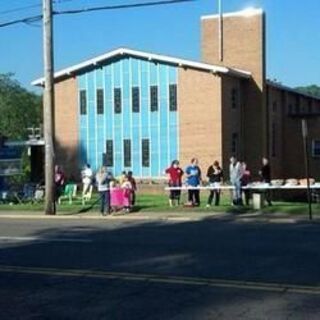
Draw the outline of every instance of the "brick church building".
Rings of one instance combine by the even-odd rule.
[[[201,168],[205,169],[215,160],[219,160],[227,172],[230,155],[234,155],[247,162],[254,176],[258,172],[263,155],[270,159],[274,178],[299,178],[304,176],[303,155],[303,145],[301,133],[301,122],[294,115],[305,113],[316,116],[309,119],[310,155],[310,170],[313,177],[320,178],[320,122],[316,115],[320,113],[320,99],[300,93],[281,84],[266,80],[265,14],[261,9],[242,11],[223,15],[223,41],[219,42],[219,15],[203,16],[201,20],[201,46],[202,58],[199,62],[123,48],[112,51],[55,73],[55,134],[57,161],[68,175],[79,176],[79,169],[87,162],[95,169],[105,164],[116,176],[123,170],[132,170],[136,177],[157,179],[163,177],[164,169],[175,159],[179,159],[183,167],[194,157],[199,157]],[[44,79],[38,79],[32,83],[42,87]]]

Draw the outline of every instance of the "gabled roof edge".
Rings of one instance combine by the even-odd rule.
[[[208,71],[213,73],[217,73],[230,74],[238,77],[249,78],[251,77],[251,73],[249,72],[237,69],[233,69],[222,66],[208,64],[200,62],[172,57],[170,56],[155,54],[142,51],[134,50],[126,48],[118,48],[120,49],[113,50],[105,54],[99,56],[92,59],[87,60],[73,66],[63,69],[59,71],[54,74],[54,78],[57,79],[69,76],[76,73],[81,70],[88,67],[97,65],[108,59],[121,55],[128,55],[137,57],[161,62],[165,62],[177,65],[181,67],[188,67]],[[44,78],[40,78],[31,82],[32,85],[37,86],[42,86],[44,83]]]

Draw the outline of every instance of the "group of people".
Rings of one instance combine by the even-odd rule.
[[[180,168],[178,160],[172,161],[171,165],[165,172],[168,176],[169,187],[171,187],[169,198],[169,204],[171,207],[180,204],[180,200],[182,183],[182,179],[185,174],[185,182],[188,187],[188,206],[196,207],[200,206],[200,191],[198,187],[203,183],[202,174],[201,170],[199,166],[199,162],[197,158],[193,158],[185,169],[184,171]],[[229,180],[234,189],[232,193],[232,205],[243,205],[243,196],[246,205],[249,205],[250,199],[250,191],[244,187],[250,183],[251,179],[251,174],[245,162],[237,160],[235,156],[230,157],[229,176]],[[206,175],[207,181],[210,187],[210,192],[206,206],[210,207],[214,201],[216,207],[220,204],[220,195],[221,191],[220,186],[224,179],[223,171],[218,161],[214,161],[213,164],[208,167]],[[271,184],[271,171],[268,159],[263,157],[261,170],[259,172],[261,182]],[[269,205],[272,205],[271,200],[270,193],[266,191],[266,199]]]
[[[95,185],[100,195],[101,206],[100,204],[100,211],[102,215],[110,214],[113,207],[123,208],[127,212],[129,212],[135,204],[137,185],[132,171],[123,171],[121,175],[115,178],[110,171],[108,171],[106,167],[102,166],[95,175],[91,168],[90,164],[86,164],[81,172],[82,186],[82,197],[84,197],[90,192]],[[55,197],[56,203],[63,192],[65,185],[65,175],[61,167],[57,165],[55,168],[54,182],[55,181]]]

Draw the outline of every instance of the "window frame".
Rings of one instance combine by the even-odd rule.
[[[313,138],[311,147],[312,149],[312,157],[315,158],[320,158],[320,143],[320,139],[314,139]],[[319,152],[317,155],[315,152],[316,148],[317,150],[318,148]],[[319,144],[319,147],[317,148],[316,147],[316,143]]]
[[[139,113],[140,111],[140,87],[138,86],[133,86],[131,89],[131,96],[132,102],[131,100],[132,106],[132,112],[135,113]]]
[[[123,142],[123,164],[125,168],[130,168],[132,165],[132,147],[131,140],[129,139],[124,139]]]
[[[111,139],[107,139],[106,142],[106,157],[105,161],[106,167],[113,167],[114,165],[114,147],[113,140]],[[111,154],[111,159],[110,157]],[[110,152],[108,152],[109,150]],[[110,150],[111,148],[111,151]]]
[[[158,85],[151,85],[150,88],[150,111],[153,112],[157,112],[159,109],[159,92]]]
[[[114,90],[114,113],[117,114],[121,114],[122,112],[122,92],[121,87],[116,87],[112,90]]]
[[[102,88],[97,88],[96,91],[96,108],[97,114],[102,115],[104,114],[104,89]]]
[[[175,84],[169,84],[169,109],[172,113],[173,112],[177,111],[177,85]]]
[[[87,115],[87,90],[83,89],[82,88],[79,92],[79,103],[80,111],[80,115]],[[83,96],[84,93],[84,98]]]
[[[141,162],[142,167],[146,168],[150,168],[150,139],[142,139],[141,142],[141,158],[142,164]],[[145,152],[147,152],[147,156],[145,156]],[[144,149],[147,147],[147,150]]]

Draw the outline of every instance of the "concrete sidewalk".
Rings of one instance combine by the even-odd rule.
[[[63,219],[67,220],[74,219],[96,219],[109,221],[116,220],[148,220],[150,221],[154,220],[167,221],[190,221],[213,220],[233,221],[246,223],[255,222],[285,223],[308,222],[320,222],[320,219],[319,215],[315,215],[312,221],[309,220],[307,215],[279,213],[264,213],[260,212],[239,214],[240,213],[209,212],[195,212],[186,210],[182,212],[167,211],[163,212],[141,212],[125,213],[121,212],[106,216],[103,216],[97,212],[80,213],[66,212],[58,212],[57,215],[49,216],[51,215],[46,215],[41,211],[0,211],[0,218],[11,219]]]

